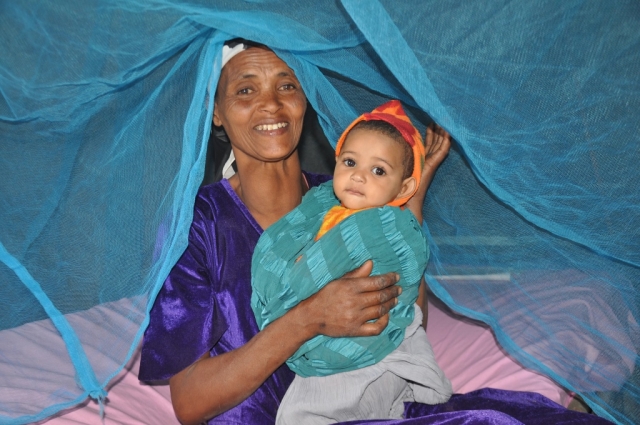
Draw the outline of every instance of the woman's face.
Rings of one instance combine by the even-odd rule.
[[[224,127],[237,158],[243,155],[262,161],[271,162],[283,160],[290,156],[297,146],[301,135],[303,119],[306,108],[306,99],[299,82],[292,70],[270,50],[252,47],[238,54],[229,61],[222,70],[214,105],[213,124]]]

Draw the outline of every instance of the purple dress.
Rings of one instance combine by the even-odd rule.
[[[166,380],[193,363],[208,351],[213,356],[228,352],[244,345],[259,331],[250,305],[251,291],[251,259],[262,229],[225,179],[217,183],[202,187],[197,195],[193,220],[189,235],[189,245],[161,288],[150,314],[150,321],[144,336],[139,379],[145,381]],[[462,395],[454,395],[449,402],[439,405],[406,403],[405,420],[355,421],[350,424],[369,423],[402,424],[543,424],[563,422],[569,424],[603,424],[610,423],[599,417],[569,411],[538,394],[485,389]],[[209,423],[244,424],[274,424],[278,407],[294,377],[293,373],[284,364],[250,396],[237,406],[209,421]],[[313,187],[328,180],[328,176],[306,174],[309,185]]]

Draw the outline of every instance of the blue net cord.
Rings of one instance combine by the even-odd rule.
[[[6,251],[5,247],[0,243],[0,261],[13,270],[20,280],[43,307],[45,311],[59,332],[65,344],[75,371],[80,386],[84,392],[85,396],[89,396],[100,403],[101,413],[101,417],[103,410],[103,403],[106,396],[106,392],[98,382],[94,372],[90,365],[85,352],[76,334],[73,329],[65,318],[46,295],[38,283],[18,260]]]
[[[0,269],[0,329],[2,341],[20,337],[36,359],[50,351],[52,358],[37,363],[18,350],[19,344],[0,344],[0,379],[13,387],[11,392],[0,392],[0,423],[28,423],[80,402],[91,388],[105,388],[136,349],[159,287],[186,245],[194,196],[202,176],[212,108],[209,89],[218,83],[217,57],[223,40],[240,36],[268,44],[295,70],[331,144],[353,118],[393,97],[401,100],[422,130],[433,118],[453,135],[456,143],[431,186],[423,213],[432,253],[426,276],[434,293],[459,312],[490,324],[502,346],[516,359],[582,396],[598,415],[626,425],[640,418],[640,295],[640,203],[637,195],[640,124],[633,113],[640,109],[640,5],[635,1],[619,1],[614,8],[596,1],[536,2],[491,1],[461,4],[453,0],[420,2],[329,0],[312,4],[275,1],[254,2],[218,1],[85,2],[71,1],[44,3],[25,0],[0,4],[0,156],[0,242],[4,248]],[[78,365],[87,367],[76,379]]]

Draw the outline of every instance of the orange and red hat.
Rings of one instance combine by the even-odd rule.
[[[337,143],[335,152],[337,157],[338,156],[349,132],[352,130],[355,125],[362,121],[373,121],[375,120],[384,121],[395,127],[400,133],[404,139],[412,148],[414,159],[414,167],[412,175],[416,180],[416,189],[411,193],[405,197],[392,201],[387,205],[394,206],[400,206],[406,203],[416,191],[420,182],[425,159],[425,149],[423,140],[418,131],[413,125],[398,100],[392,100],[376,108],[372,112],[363,114],[352,122],[342,134]]]

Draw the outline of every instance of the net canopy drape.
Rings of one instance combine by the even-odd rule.
[[[239,36],[267,44],[295,70],[329,140],[334,144],[341,131],[358,115],[392,98],[401,99],[422,131],[432,119],[450,131],[456,143],[431,186],[424,209],[431,256],[426,276],[433,292],[455,310],[491,325],[501,345],[516,359],[582,396],[598,415],[626,425],[640,419],[640,170],[640,3],[634,0],[611,3],[585,0],[551,1],[398,1],[394,0],[254,1],[67,0],[52,2],[19,0],[0,2],[0,330],[6,341],[0,341],[0,424],[34,422],[91,397],[103,400],[105,386],[123,366],[139,342],[157,291],[186,246],[195,194],[202,180],[212,115],[211,89],[220,75],[221,43]],[[23,350],[41,350],[52,361],[34,364],[23,361]],[[44,331],[54,336],[44,347],[35,336]],[[13,337],[29,340],[31,345],[8,344]]]

